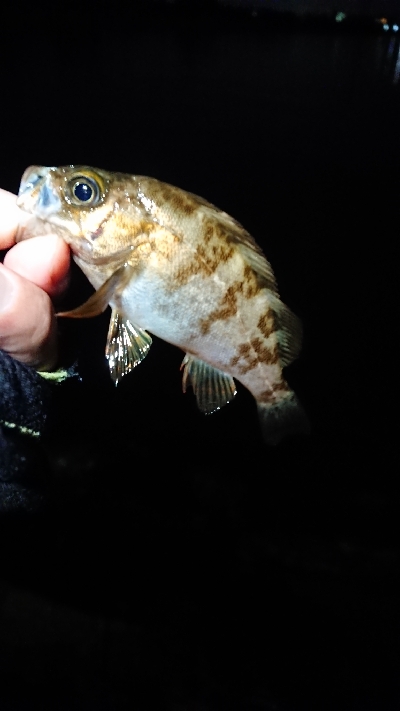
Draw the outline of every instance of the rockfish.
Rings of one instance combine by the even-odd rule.
[[[85,166],[35,167],[27,168],[22,179],[17,204],[36,219],[51,224],[51,229],[65,240],[72,250],[74,259],[96,290],[86,303],[76,309],[58,315],[73,317],[91,317],[103,312],[109,304],[112,309],[106,352],[111,375],[116,383],[145,357],[152,342],[149,332],[183,350],[183,390],[192,385],[200,411],[209,414],[229,402],[236,395],[235,379],[242,383],[255,397],[264,439],[269,444],[276,444],[284,435],[308,430],[307,419],[295,395],[283,377],[282,370],[299,355],[302,330],[299,320],[280,299],[273,270],[253,238],[237,221],[202,198],[152,178],[110,172]],[[18,239],[31,236],[28,229]]]

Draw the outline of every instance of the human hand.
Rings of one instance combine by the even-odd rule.
[[[51,299],[59,296],[67,287],[69,280],[70,255],[68,246],[59,236],[51,234],[35,237],[15,244],[16,233],[19,225],[26,219],[26,215],[16,205],[16,196],[0,188],[0,250],[12,247],[5,256],[4,264],[0,264],[0,348],[16,359],[39,370],[50,370],[56,366],[57,354],[56,320]]]

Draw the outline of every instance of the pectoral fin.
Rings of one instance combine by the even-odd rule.
[[[206,414],[210,414],[224,406],[232,400],[237,393],[235,383],[232,377],[216,369],[202,361],[192,356],[186,354],[181,366],[184,371],[182,381],[183,392],[186,392],[187,386],[192,386],[199,409]]]
[[[111,300],[123,291],[132,274],[132,267],[128,264],[124,264],[115,271],[104,283],[98,290],[94,292],[86,302],[80,306],[72,310],[58,313],[57,317],[84,318],[89,318],[99,315],[104,312]]]
[[[150,348],[152,341],[151,336],[145,331],[134,325],[127,319],[122,317],[117,311],[113,309],[110,321],[105,354],[108,362],[111,377],[116,385],[123,376],[128,373],[144,359]]]

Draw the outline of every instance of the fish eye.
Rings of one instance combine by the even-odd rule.
[[[93,205],[98,201],[100,194],[99,187],[95,180],[83,176],[74,179],[71,185],[71,196],[73,201],[77,204]]]

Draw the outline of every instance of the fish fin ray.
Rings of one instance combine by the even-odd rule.
[[[301,320],[284,304],[277,298],[272,295],[270,297],[270,303],[274,316],[279,354],[282,368],[293,362],[300,354],[302,343],[303,330]]]
[[[134,325],[126,318],[120,315],[116,309],[113,309],[110,320],[105,353],[109,368],[111,377],[115,385],[145,358],[149,351],[152,341],[151,336],[144,330]]]
[[[273,446],[279,444],[285,437],[296,435],[310,435],[310,424],[303,408],[298,399],[293,391],[289,390],[284,397],[274,403],[263,403],[257,402],[258,414],[263,438],[265,443]]]
[[[132,273],[132,265],[125,264],[120,267],[104,282],[100,288],[93,293],[85,303],[72,310],[58,313],[57,317],[84,318],[89,318],[99,315],[105,311],[112,299],[121,292],[126,285]]]
[[[205,414],[210,414],[214,412],[227,404],[233,399],[236,394],[236,386],[232,377],[214,368],[203,361],[196,358],[186,353],[180,368],[183,369],[182,386],[184,394],[189,386],[191,386],[195,395],[198,408]]]
[[[278,290],[276,280],[272,267],[267,260],[262,252],[260,252],[252,247],[249,244],[241,242],[237,242],[237,246],[247,264],[251,267],[261,280],[263,286],[278,296]]]

